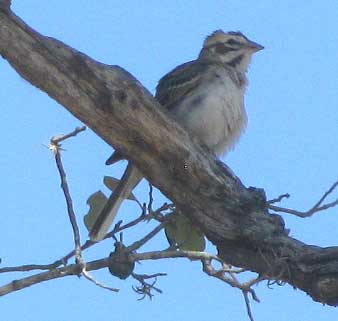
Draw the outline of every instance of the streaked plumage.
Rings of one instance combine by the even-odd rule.
[[[245,74],[253,53],[262,49],[260,45],[251,41],[239,32],[225,32],[218,30],[207,37],[197,59],[183,64],[177,67],[162,78],[157,87],[155,96],[162,105],[169,110],[175,119],[193,136],[194,136],[218,156],[230,149],[238,139],[246,124],[247,118],[244,106],[244,93],[247,82]],[[129,163],[118,190],[111,196],[94,225],[90,233],[91,239],[97,241],[102,239],[108,230],[122,202],[142,178],[142,173]],[[120,153],[117,152],[106,162],[110,163],[121,158]]]

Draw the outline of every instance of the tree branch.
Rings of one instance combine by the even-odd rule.
[[[55,159],[59,174],[61,182],[61,187],[63,191],[65,197],[69,219],[73,230],[73,234],[75,246],[75,258],[77,263],[82,263],[81,250],[81,245],[79,229],[76,221],[76,217],[74,212],[72,199],[70,193],[66,177],[65,171],[63,167],[61,156],[61,146],[60,142],[70,137],[74,137],[81,131],[85,130],[84,126],[80,128],[77,128],[72,132],[66,135],[63,135],[59,137],[54,137],[50,140],[50,144],[49,146],[50,150],[54,153]]]
[[[294,215],[303,218],[309,217],[321,211],[323,211],[333,207],[336,207],[338,204],[338,199],[337,197],[334,201],[323,204],[327,197],[334,192],[338,185],[338,181],[337,181],[332,184],[332,185],[323,195],[315,205],[307,211],[303,212],[292,209],[280,207],[271,204],[280,201],[285,197],[289,197],[289,194],[282,195],[278,198],[269,202],[269,209],[270,209],[276,212],[281,212]]]
[[[6,285],[0,287],[0,296],[3,296],[12,292],[20,290],[28,287],[32,285],[36,284],[50,280],[72,275],[81,275],[83,267],[83,264],[73,264],[65,267],[56,268],[45,272],[40,273],[14,281]],[[108,267],[110,263],[109,258],[98,260],[86,263],[86,271],[96,270]]]
[[[129,254],[125,258],[129,262],[120,262],[125,264],[138,262],[145,260],[153,260],[173,258],[186,258],[190,260],[201,260],[203,269],[208,275],[215,277],[232,286],[241,290],[246,300],[247,311],[249,316],[251,315],[250,306],[248,300],[247,293],[251,293],[254,300],[259,301],[254,291],[251,287],[264,278],[259,277],[241,284],[234,275],[246,271],[236,269],[224,263],[221,258],[213,254],[204,252],[188,251],[181,251],[169,250],[140,253],[130,252],[131,247],[123,249]],[[40,273],[14,281],[6,285],[0,287],[0,296],[6,295],[12,292],[17,291],[42,282],[71,275],[77,275],[82,276],[100,287],[111,291],[118,292],[118,289],[102,284],[95,280],[88,272],[89,271],[110,267],[115,264],[114,259],[111,257],[89,262],[84,266],[81,262],[63,267],[56,267],[50,264],[50,271]],[[162,292],[160,289],[154,286],[157,277],[166,275],[166,273],[158,273],[150,275],[139,275],[132,271],[131,275],[140,282],[141,285],[133,288],[135,292],[142,295],[141,299],[146,297],[152,298],[152,291]],[[30,271],[24,268],[29,265],[12,268],[6,268],[10,271]],[[220,270],[215,270],[211,263],[214,260],[218,262],[223,266]],[[156,279],[151,283],[145,281],[145,279]],[[39,267],[45,269],[47,265]],[[229,277],[225,276],[227,273]]]
[[[154,186],[158,188],[201,229],[216,246],[223,261],[262,274],[268,278],[285,281],[309,294],[314,300],[331,305],[338,305],[338,248],[324,248],[307,245],[288,236],[282,218],[277,215],[269,215],[263,190],[248,189],[225,167],[200,146],[196,145],[184,130],[170,118],[145,88],[127,72],[118,66],[105,65],[96,61],[55,39],[42,36],[28,26],[11,12],[0,5],[0,53],[21,76],[56,100],[76,117],[82,121],[110,145],[116,148],[129,159],[133,161]],[[62,270],[67,274],[75,271]]]

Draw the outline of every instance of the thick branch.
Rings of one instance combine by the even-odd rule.
[[[287,236],[281,218],[277,215],[268,215],[264,194],[259,191],[245,188],[237,178],[224,166],[212,158],[209,153],[193,143],[185,131],[169,118],[147,90],[128,73],[119,67],[102,64],[54,39],[42,36],[30,28],[10,12],[0,9],[0,54],[16,69],[19,74],[35,86],[44,91],[92,129],[111,146],[115,147],[138,166],[153,185],[157,187],[197,224],[207,236],[218,248],[220,257],[231,264],[255,271],[268,277],[285,281],[305,291],[315,300],[336,306],[338,299],[338,248],[327,249],[306,245]]]

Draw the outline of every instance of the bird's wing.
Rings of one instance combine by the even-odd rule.
[[[155,97],[161,104],[169,110],[179,102],[183,97],[187,97],[191,91],[199,85],[201,81],[201,77],[205,70],[211,66],[207,63],[196,62],[195,60],[183,64],[177,67],[173,70],[160,79],[156,89],[156,93]],[[106,160],[106,165],[110,165],[115,163],[125,158],[117,150]]]
[[[160,80],[157,86],[155,98],[165,107],[169,110],[173,108],[183,97],[187,97],[194,89],[199,86],[202,80],[202,75],[204,74],[205,70],[209,68],[211,64],[198,62],[194,61],[188,62],[177,67],[162,78]]]

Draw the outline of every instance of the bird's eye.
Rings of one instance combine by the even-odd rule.
[[[234,45],[239,43],[237,41],[233,39],[229,39],[227,42],[227,44]]]

